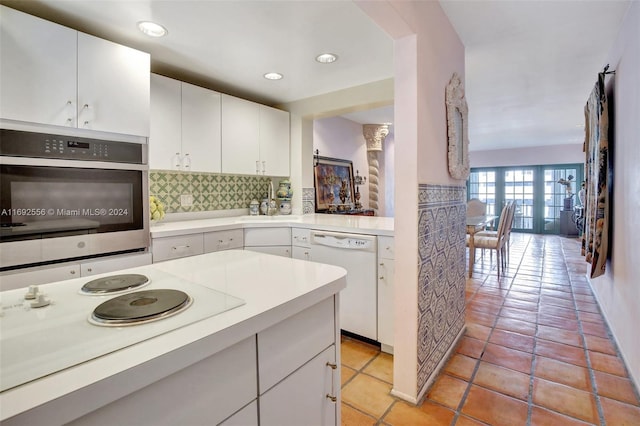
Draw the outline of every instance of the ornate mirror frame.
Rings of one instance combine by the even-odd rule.
[[[466,180],[470,173],[468,149],[469,142],[468,137],[468,109],[464,93],[464,88],[458,74],[454,72],[452,77],[446,88],[446,106],[448,129],[448,167],[450,175],[456,179]]]

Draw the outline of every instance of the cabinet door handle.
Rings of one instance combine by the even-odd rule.
[[[336,397],[332,395],[328,394],[327,393],[326,398],[330,400],[330,401],[335,403],[337,401],[337,397]]]
[[[262,161],[262,173],[263,175],[266,174],[266,161]]]
[[[256,174],[260,174],[260,165],[259,167],[260,163],[259,160],[256,160]]]
[[[92,268],[87,268],[87,272],[92,272]]]
[[[75,270],[71,270],[70,273],[71,275],[75,275]]]
[[[337,369],[337,364],[329,362],[327,362],[326,365],[327,366],[331,368],[333,370]]]

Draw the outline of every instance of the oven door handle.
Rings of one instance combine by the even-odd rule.
[[[123,163],[83,160],[67,160],[44,158],[22,157],[0,156],[0,164],[5,165],[28,166],[51,167],[67,167],[91,169],[106,169],[125,170],[148,171],[150,167],[146,164]]]

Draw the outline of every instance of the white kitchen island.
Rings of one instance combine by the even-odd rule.
[[[194,284],[207,287],[243,300],[243,305],[170,331],[0,392],[0,419],[3,425],[53,425],[69,423],[79,425],[205,425],[218,424],[233,425],[340,424],[340,354],[339,347],[338,294],[346,285],[345,270],[338,267],[239,250],[232,250],[189,257],[127,270],[127,273],[152,274],[166,273]],[[59,282],[40,286],[43,292],[53,294]],[[78,289],[86,282],[86,278],[64,281],[65,286],[77,284]],[[46,316],[46,309],[62,308],[64,301],[60,300],[40,311]],[[18,289],[1,293],[4,311],[6,300]]]

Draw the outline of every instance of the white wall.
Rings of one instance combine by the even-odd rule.
[[[523,166],[557,164],[584,163],[585,155],[582,149],[582,144],[566,144],[560,145],[493,150],[473,151],[469,153],[470,166],[473,168],[480,167]]]
[[[363,133],[363,125],[341,117],[332,117],[314,120],[313,147],[314,153],[317,148],[320,156],[336,158],[348,160],[353,162],[354,176],[358,170],[361,176],[367,178],[367,182],[359,187],[363,208],[369,208],[369,188],[368,165],[366,143]],[[393,128],[391,127],[390,131],[383,144],[383,151],[380,155],[379,186],[379,208],[377,214],[381,216],[393,216],[394,169],[393,162],[394,143]]]
[[[394,124],[396,144],[394,152],[395,174],[395,242],[396,246],[395,293],[394,394],[410,401],[419,398],[417,370],[418,332],[418,184],[464,185],[464,181],[455,180],[449,177],[447,166],[447,135],[444,91],[454,71],[458,73],[464,82],[464,47],[438,2],[432,1],[357,1],[361,8],[394,39],[395,116]]]
[[[637,388],[640,388],[640,339],[638,339],[638,325],[640,321],[640,251],[640,137],[640,84],[638,77],[640,73],[640,2],[634,1],[631,5],[618,38],[606,62],[610,64],[610,69],[616,71],[615,77],[607,77],[608,84],[614,84],[615,136],[613,143],[614,154],[613,245],[611,255],[612,260],[607,265],[605,275],[590,281],[605,316],[610,326]]]
[[[361,176],[368,176],[368,169],[366,143],[364,138],[361,124],[339,117],[333,117],[320,119],[314,121],[313,143],[313,151],[319,149],[319,155],[325,157],[337,158],[352,161],[354,177],[357,169]],[[361,185],[359,189],[361,193],[361,202],[364,208],[368,208],[369,205],[368,200],[369,194],[368,185]]]

